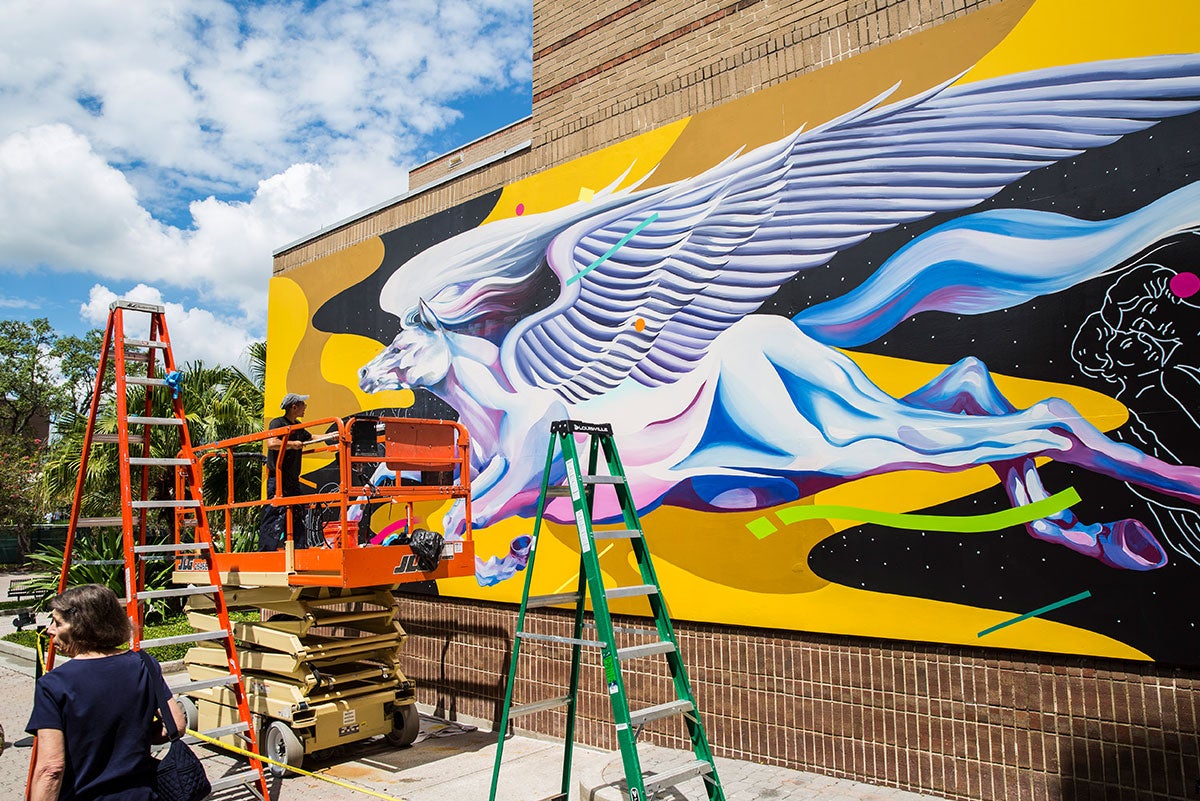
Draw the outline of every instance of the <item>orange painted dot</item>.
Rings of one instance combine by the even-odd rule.
[[[645,321],[641,318],[636,318],[634,325],[636,331],[641,332],[645,329]]]

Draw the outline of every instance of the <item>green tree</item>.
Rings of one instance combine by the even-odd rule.
[[[34,432],[34,424],[39,417],[47,420],[63,406],[67,396],[57,375],[51,357],[58,338],[47,319],[39,318],[29,322],[14,320],[0,321],[0,434],[11,436],[31,436]]]

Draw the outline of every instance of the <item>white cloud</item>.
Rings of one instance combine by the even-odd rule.
[[[531,3],[508,0],[329,0],[315,5],[294,0],[261,5],[216,1],[9,0],[0,5],[0,191],[0,270],[87,272],[110,284],[145,280],[157,287],[190,289],[215,309],[230,308],[254,330],[264,321],[272,250],[406,190],[408,166],[429,152],[423,137],[456,121],[455,100],[529,80]]]
[[[119,297],[127,300],[163,306],[175,363],[181,367],[187,362],[199,360],[209,366],[235,364],[247,370],[248,365],[245,360],[246,350],[256,339],[245,327],[218,317],[207,310],[164,301],[163,294],[157,287],[139,284]],[[102,329],[106,327],[111,303],[118,299],[118,295],[105,286],[97,284],[91,288],[88,301],[80,309],[81,316],[93,326]],[[127,325],[138,324],[140,315],[130,315]]]

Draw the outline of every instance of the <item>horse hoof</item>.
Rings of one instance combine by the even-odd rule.
[[[1168,561],[1167,553],[1150,530],[1138,520],[1126,519],[1103,525],[1103,530],[1097,539],[1100,550],[1099,560],[1112,567],[1142,571],[1152,570],[1163,567]]]

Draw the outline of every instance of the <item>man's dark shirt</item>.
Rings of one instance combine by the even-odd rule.
[[[299,480],[301,469],[301,453],[299,449],[287,448],[283,457],[282,468],[282,494],[286,496],[293,496],[306,494]],[[299,429],[291,432],[288,438],[288,442],[305,442],[311,440],[313,435],[307,429]],[[278,449],[268,449],[268,480],[275,478],[275,467],[278,456]],[[294,425],[294,421],[288,420],[286,416],[281,416],[269,421],[268,430]]]

